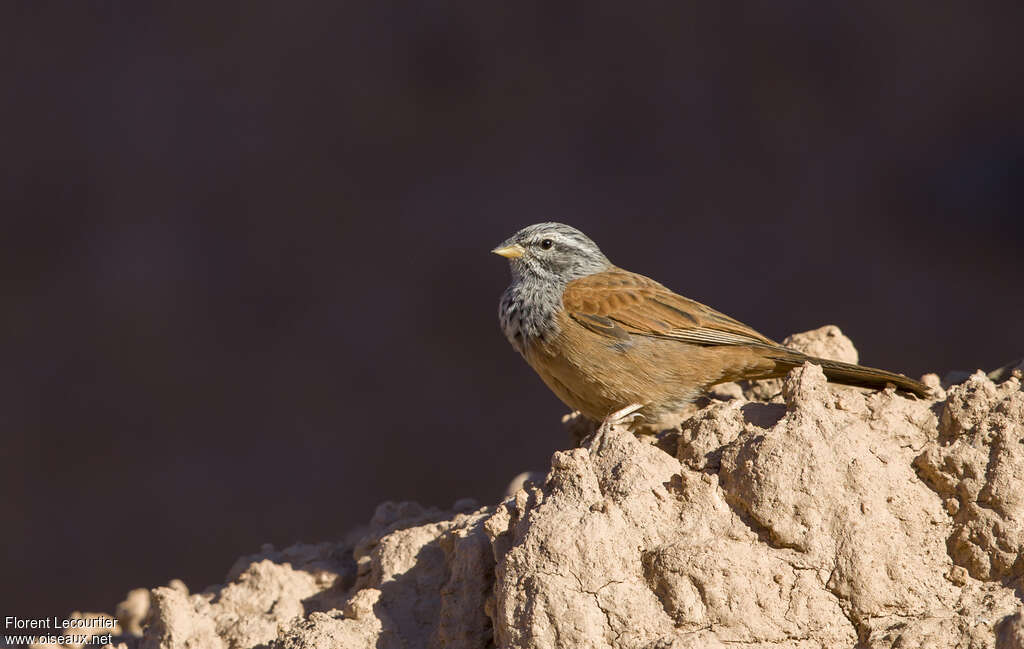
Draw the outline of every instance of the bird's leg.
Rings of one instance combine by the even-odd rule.
[[[608,431],[613,427],[625,425],[628,429],[634,419],[644,417],[638,411],[642,409],[644,404],[634,403],[609,414],[601,423],[599,430]]]

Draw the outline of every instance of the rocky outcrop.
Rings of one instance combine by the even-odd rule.
[[[500,504],[482,507],[466,500],[443,512],[409,503],[381,505],[368,527],[350,541],[265,550],[239,560],[224,583],[193,596],[174,588],[153,589],[143,638],[126,642],[154,649],[197,647],[345,648],[708,647],[948,647],[1005,649],[1022,646],[1021,593],[1024,569],[1024,397],[1018,376],[997,383],[979,372],[945,392],[935,376],[926,377],[937,398],[919,401],[889,390],[874,392],[829,385],[818,367],[808,363],[779,382],[726,386],[676,429],[656,436],[638,436],[616,428],[596,430],[576,448],[556,453],[543,480],[525,480]],[[797,348],[843,360],[857,360],[851,344],[833,326],[789,340]],[[138,628],[141,606],[121,618],[123,629]]]

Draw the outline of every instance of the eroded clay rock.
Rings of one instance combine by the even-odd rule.
[[[502,504],[481,508],[465,501],[444,512],[407,503],[381,505],[367,528],[348,541],[265,551],[239,560],[224,583],[197,595],[169,588],[153,590],[142,646],[149,648],[206,647],[304,649],[316,647],[439,648],[703,648],[732,647],[809,649],[813,647],[1019,649],[1024,635],[1019,596],[1024,578],[1024,393],[1017,378],[996,383],[981,373],[944,393],[936,376],[924,377],[935,392],[934,401],[827,384],[819,367],[807,363],[782,380],[724,387],[675,431],[653,438],[572,421],[580,446],[555,454],[547,474],[522,476]],[[856,349],[834,326],[786,339],[791,345],[816,356],[856,362]],[[136,618],[144,603],[135,601],[125,622]]]
[[[962,384],[951,388],[943,408],[938,439],[929,442],[914,463],[924,479],[944,500],[947,512],[952,516],[953,526],[947,541],[948,550],[954,561],[976,579],[1020,579],[1024,574],[1024,430],[1024,395],[1015,376],[997,386],[979,371]]]
[[[898,408],[907,424],[914,426],[919,447],[927,438],[926,428],[935,424],[927,402],[907,400],[884,391],[865,398],[845,392],[838,396],[831,391],[820,368],[809,364],[792,372],[784,385],[787,413],[771,429],[748,431],[725,449],[720,477],[727,498],[773,546],[794,549],[812,565],[831,569],[824,586],[843,601],[855,623],[889,615],[918,616],[952,598],[951,586],[942,576],[948,561],[940,534],[934,534],[948,524],[940,503],[916,477],[911,466],[914,451],[898,446],[895,433],[872,423],[887,420],[872,412]]]
[[[851,340],[843,334],[839,327],[834,325],[827,325],[810,331],[792,334],[784,339],[781,344],[813,357],[855,364],[859,363],[859,355]],[[751,401],[759,401],[781,403],[783,378],[778,378],[735,384],[726,384],[716,387],[716,392],[720,394],[724,393],[734,396],[741,396]]]
[[[996,649],[1020,649],[1024,648],[1024,611],[1019,611],[1013,615],[1008,616],[1001,621],[997,628]]]
[[[501,647],[609,646],[614,647],[747,645],[800,647],[993,646],[995,625],[1019,606],[1010,589],[955,573],[944,543],[952,524],[938,497],[914,474],[913,459],[938,433],[931,402],[906,398],[891,391],[872,393],[828,386],[819,367],[807,365],[792,372],[782,386],[783,406],[738,400],[711,405],[682,426],[677,460],[619,431],[600,431],[579,449],[557,454],[545,485],[522,491],[487,522],[497,557],[495,637]]]
[[[193,595],[170,588],[153,589],[149,604],[150,614],[141,645],[142,649],[283,647],[377,647],[484,647],[492,636],[490,619],[485,612],[485,600],[490,596],[493,578],[493,552],[482,527],[491,510],[477,508],[473,502],[461,501],[451,510],[425,509],[414,503],[383,503],[364,533],[343,543],[300,544],[278,552],[268,545],[261,553],[239,559],[229,572],[227,582]]]
[[[89,646],[96,646],[102,642],[106,642],[108,636],[117,637],[123,635],[123,629],[121,625],[114,617],[104,613],[81,612],[75,611],[68,616],[68,620],[74,620],[73,624],[82,624],[82,626],[71,626],[63,628],[51,628],[43,631],[43,637],[36,637],[36,642],[28,644],[27,649],[82,649]],[[2,640],[4,648],[13,638]],[[64,643],[49,642],[49,640],[59,641],[63,639]]]

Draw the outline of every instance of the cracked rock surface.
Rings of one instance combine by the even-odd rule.
[[[123,606],[121,628],[143,630],[142,638],[122,638],[126,644],[155,649],[198,647],[303,649],[316,647],[437,648],[621,648],[810,647],[1011,649],[1023,647],[1024,537],[1024,397],[1018,377],[995,383],[980,372],[944,392],[935,377],[926,377],[937,399],[920,401],[889,390],[874,392],[829,385],[818,367],[807,364],[780,381],[726,386],[675,430],[653,438],[605,428],[585,438],[579,447],[556,453],[543,479],[520,481],[507,500],[486,508],[462,500],[450,510],[427,509],[412,503],[383,503],[366,529],[344,542],[265,550],[237,561],[224,583],[190,596],[183,588],[154,588],[148,606]],[[834,326],[790,338],[791,345],[823,356],[856,361],[856,349]]]

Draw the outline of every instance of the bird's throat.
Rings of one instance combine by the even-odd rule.
[[[561,295],[564,287],[560,284],[540,281],[527,277],[520,277],[515,279],[502,296],[499,306],[499,318],[502,329],[510,343],[522,354],[529,344],[549,342],[558,332],[557,315],[562,309]]]

